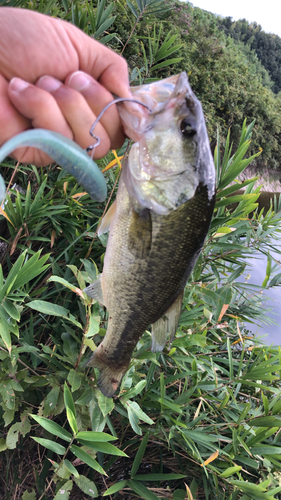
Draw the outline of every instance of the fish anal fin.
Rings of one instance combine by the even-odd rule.
[[[93,282],[87,287],[83,290],[87,295],[98,302],[102,305],[106,305],[105,302],[102,285],[102,274],[100,274],[97,279],[97,280]]]
[[[87,365],[99,369],[100,375],[98,381],[98,386],[105,397],[111,398],[116,391],[123,377],[127,370],[128,366],[118,369],[114,366],[110,366],[110,363],[104,359],[103,352],[102,344],[101,343],[93,354]]]
[[[170,343],[172,343],[174,339],[177,329],[181,312],[182,307],[183,295],[184,291],[182,291],[172,305],[159,320],[152,324],[152,346],[151,348],[152,352],[158,352],[163,350],[165,346],[167,339],[168,333]]]
[[[116,200],[115,200],[110,207],[102,219],[101,223],[98,230],[98,236],[100,236],[105,233],[109,231],[111,223],[116,211]]]
[[[134,209],[132,215],[129,230],[128,247],[129,251],[137,258],[141,258],[142,259],[147,257],[150,251],[152,242],[152,223],[150,210],[146,208],[137,213]]]
[[[157,321],[151,325],[152,333],[152,342],[151,351],[154,352],[158,352],[163,350],[165,346],[167,338],[168,330],[168,322],[166,315],[162,317]]]

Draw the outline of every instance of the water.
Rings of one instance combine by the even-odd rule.
[[[262,338],[262,341],[267,344],[281,345],[281,285],[280,285],[264,291],[264,295],[270,298],[270,300],[265,300],[264,306],[268,308],[272,308],[272,311],[268,313],[268,316],[274,320],[278,325],[262,325],[261,327],[251,324],[245,324],[246,328],[258,337]],[[245,270],[245,276],[250,273],[249,283],[261,286],[261,285],[264,280],[266,275],[267,260],[266,255],[260,254],[258,258],[249,260],[249,264]],[[280,261],[281,259],[281,254],[272,252],[273,257]],[[281,273],[281,265],[279,271]]]

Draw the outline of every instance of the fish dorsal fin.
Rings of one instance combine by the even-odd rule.
[[[103,292],[102,283],[102,274],[100,274],[97,279],[97,280],[92,283],[87,287],[83,290],[87,295],[98,302],[102,305],[105,305],[105,301]]]
[[[152,325],[152,346],[151,348],[152,352],[157,352],[162,351],[166,343],[168,333],[170,342],[171,344],[174,339],[178,325],[179,320],[181,313],[183,297],[184,290],[179,295],[176,300],[172,305],[161,318]]]
[[[150,210],[146,208],[140,211],[139,213],[133,210],[129,229],[128,246],[129,251],[137,258],[141,258],[142,259],[147,257],[150,251],[152,242],[152,223]]]
[[[109,231],[111,223],[116,211],[116,200],[115,200],[110,207],[102,219],[101,223],[98,230],[98,236],[99,236]]]

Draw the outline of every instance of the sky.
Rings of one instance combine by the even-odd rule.
[[[189,0],[193,5],[224,17],[232,17],[234,21],[240,19],[244,18],[250,22],[256,22],[261,25],[264,31],[269,33],[273,33],[281,37],[281,0],[201,0]]]

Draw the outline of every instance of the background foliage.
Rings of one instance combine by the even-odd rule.
[[[83,294],[82,290],[102,270],[105,240],[97,238],[95,231],[106,206],[92,201],[67,173],[56,166],[40,169],[33,166],[19,166],[7,159],[0,168],[8,184],[12,177],[25,192],[10,191],[15,197],[7,195],[1,222],[7,224],[6,249],[0,272],[0,489],[3,499],[81,499],[81,490],[89,498],[105,496],[128,498],[215,499],[280,499],[281,429],[280,349],[264,346],[253,338],[244,325],[244,321],[257,323],[269,321],[263,303],[266,289],[281,284],[278,263],[270,256],[280,238],[280,202],[266,214],[256,212],[259,189],[255,189],[253,179],[242,183],[236,180],[247,164],[273,153],[272,144],[261,155],[258,146],[263,136],[261,113],[267,113],[269,135],[272,126],[279,134],[275,98],[269,89],[261,85],[262,71],[246,63],[244,54],[219,31],[213,17],[189,6],[172,5],[158,1],[116,2],[111,4],[77,1],[26,2],[11,0],[8,5],[30,8],[63,17],[124,54],[130,65],[131,78],[135,84],[149,78],[160,78],[187,68],[192,85],[203,103],[213,146],[218,143],[214,152],[218,183],[216,210],[205,246],[186,288],[180,324],[175,341],[160,354],[150,353],[151,333],[145,332],[136,349],[118,396],[108,399],[101,394],[96,385],[98,372],[84,367],[88,357],[105,334],[107,320],[106,311]],[[259,252],[266,254],[269,263],[262,287],[250,285],[242,279],[246,260]],[[105,174],[109,190],[114,198],[119,168]],[[231,134],[222,135],[222,146],[216,136],[217,123],[224,132],[232,122]],[[99,165],[103,168],[115,158],[111,152]],[[246,126],[245,117],[256,117],[256,122]],[[245,195],[235,195],[236,188],[246,187]]]

